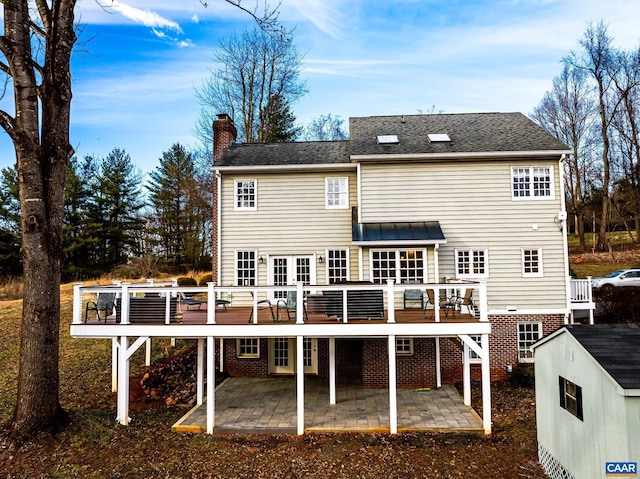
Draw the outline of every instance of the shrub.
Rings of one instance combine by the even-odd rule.
[[[596,312],[598,320],[595,322],[612,324],[617,323],[634,323],[639,322],[640,302],[640,287],[605,287],[593,290],[593,299],[597,306]]]
[[[202,286],[206,286],[208,282],[211,282],[212,280],[212,275],[213,274],[209,273],[204,275],[199,279],[199,285]]]
[[[179,286],[198,286],[198,283],[194,278],[190,277],[179,277],[177,280]]]
[[[513,370],[511,378],[512,382],[516,385],[521,387],[525,387],[529,388],[534,387],[535,383],[535,377],[534,372],[533,365],[529,366],[516,366]]]

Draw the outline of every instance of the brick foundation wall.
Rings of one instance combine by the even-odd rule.
[[[260,339],[260,358],[237,358],[237,343],[235,339],[224,339],[224,357],[225,358],[224,371],[231,376],[242,377],[268,377],[268,340],[265,338]]]
[[[406,388],[423,387],[436,387],[435,356],[435,342],[433,338],[414,338],[413,345],[413,355],[408,356],[396,355],[397,386]],[[364,387],[388,387],[388,343],[386,339],[374,339],[372,340],[363,340],[362,381]]]

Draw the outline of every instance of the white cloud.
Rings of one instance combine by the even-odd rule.
[[[341,30],[340,26],[343,16],[337,8],[332,4],[337,3],[333,0],[289,0],[286,5],[292,7],[303,17],[325,33],[335,38],[339,38]]]
[[[197,24],[198,22],[199,24],[199,20],[200,20],[198,15],[197,14],[193,14],[193,16],[191,18],[192,21]]]
[[[152,28],[166,28],[182,34],[182,28],[175,22],[165,18],[156,13],[149,10],[145,10],[139,9],[118,1],[114,1],[110,7],[122,14],[124,16],[136,22]]]

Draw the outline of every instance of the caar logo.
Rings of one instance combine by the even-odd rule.
[[[637,471],[638,471],[636,462],[607,462],[605,465],[605,475],[608,477],[637,477]]]

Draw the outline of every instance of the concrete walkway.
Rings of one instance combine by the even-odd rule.
[[[215,402],[215,433],[296,433],[295,377],[274,377],[270,378],[229,378],[217,388]],[[352,382],[337,383],[336,392],[337,405],[329,405],[328,381],[309,376],[305,381],[305,432],[325,432],[330,431],[389,432],[389,398],[387,389],[364,388]],[[461,397],[452,386],[445,386],[438,390],[417,391],[413,389],[398,389],[398,431],[484,432],[481,419],[473,409],[464,405]],[[206,432],[206,405],[195,407],[171,428],[178,432]]]

